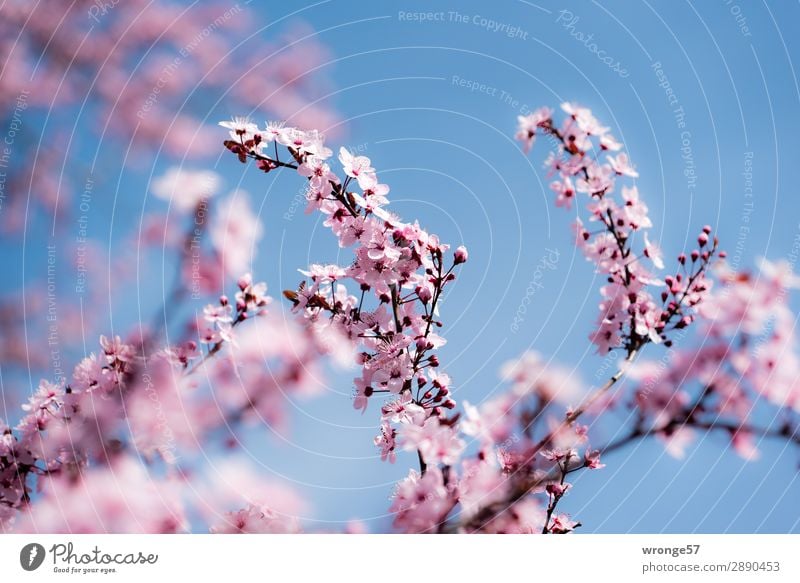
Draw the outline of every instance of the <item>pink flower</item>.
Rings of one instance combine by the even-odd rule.
[[[98,357],[93,352],[90,356],[83,359],[75,366],[73,373],[73,387],[79,390],[86,391],[90,391],[96,389],[106,392],[110,390],[118,379],[106,365],[107,363],[105,357]]]
[[[633,313],[634,323],[634,330],[640,337],[647,338],[653,343],[658,344],[662,342],[661,333],[663,326],[663,322],[661,318],[662,310],[645,294],[641,294],[637,296],[637,303],[633,303],[629,308],[629,312]]]
[[[550,188],[557,194],[556,202],[556,206],[563,207],[567,209],[571,209],[573,200],[575,196],[575,187],[571,180],[568,176],[564,176],[562,180],[554,181],[550,183]]]
[[[425,410],[420,406],[412,401],[410,392],[403,392],[398,399],[386,403],[382,408],[382,419],[387,422],[420,425],[424,422],[425,416]]]
[[[374,444],[380,448],[382,461],[388,461],[395,464],[396,458],[395,448],[396,446],[395,440],[396,432],[387,422],[382,422],[381,429],[379,435],[374,438]]]
[[[28,402],[21,406],[24,411],[31,412],[39,416],[44,421],[48,420],[46,416],[48,411],[52,412],[60,406],[64,397],[64,387],[54,384],[46,380],[42,379],[36,392],[29,398]]]
[[[452,465],[458,460],[465,447],[465,443],[458,436],[456,432],[452,427],[441,424],[437,418],[431,417],[426,420],[422,426],[411,424],[403,424],[400,428],[401,443],[404,450],[418,450],[427,464],[433,464],[442,463],[446,465]]]
[[[592,451],[587,449],[584,454],[584,464],[586,468],[593,469],[600,469],[606,466],[600,462],[600,452],[597,450]]]
[[[221,305],[209,304],[203,308],[204,319],[208,322],[212,324],[219,322],[225,322],[229,323],[233,320],[232,316],[233,308],[230,304]]]
[[[338,177],[331,171],[329,166],[321,158],[313,157],[308,157],[298,168],[298,174],[308,179],[310,189],[325,189],[330,188],[330,182],[338,183]]]
[[[407,353],[403,352],[388,360],[374,367],[372,376],[374,385],[387,390],[391,393],[400,393],[406,382],[412,378],[413,374],[413,364]]]
[[[467,262],[468,258],[468,253],[467,248],[463,246],[459,246],[454,253],[454,264],[457,265]]]
[[[386,197],[390,190],[388,185],[379,183],[377,177],[374,173],[363,173],[359,175],[358,182],[363,192],[364,198],[369,200],[371,205],[383,206],[389,203]]]
[[[623,153],[619,153],[616,157],[612,156],[606,156],[613,169],[617,174],[637,178],[639,175],[634,169],[629,160],[627,154]]]
[[[623,210],[627,223],[635,230],[641,228],[648,228],[652,227],[652,223],[648,216],[648,207],[640,200],[638,190],[635,186],[629,188],[625,187],[622,188],[622,196],[625,201],[625,205]]]
[[[347,271],[343,268],[337,265],[331,264],[326,265],[312,264],[308,270],[297,270],[301,273],[306,276],[319,283],[329,283],[343,279],[347,276]]]
[[[239,291],[235,295],[236,302],[238,310],[245,311],[262,309],[272,301],[270,297],[266,294],[267,290],[267,284],[263,282],[253,283],[252,276],[249,272],[241,276],[238,282]]]
[[[371,162],[369,158],[365,156],[354,156],[345,148],[341,146],[338,157],[343,166],[344,172],[349,176],[357,179],[366,174],[374,174],[375,170],[371,165]]]
[[[646,232],[644,238],[645,245],[644,248],[644,255],[649,258],[657,269],[664,269],[663,255],[660,248],[655,244],[649,241]]]
[[[602,127],[592,113],[590,109],[580,106],[574,103],[565,102],[561,104],[561,109],[568,114],[577,124],[581,131],[589,135],[600,136],[605,134],[609,128]]]
[[[444,484],[442,473],[437,467],[432,466],[422,475],[412,469],[407,478],[401,481],[397,486],[390,509],[395,515],[394,526],[406,533],[418,533],[435,532],[439,526],[456,503],[456,499]]]
[[[523,149],[525,153],[528,153],[534,144],[537,128],[549,121],[552,115],[552,110],[546,107],[542,107],[527,115],[521,115],[517,117],[518,125],[518,129],[515,138],[523,143]]]
[[[133,347],[123,343],[119,336],[115,336],[110,339],[101,334],[99,341],[108,362],[110,364],[117,366],[122,366],[133,361],[135,357],[135,353]]]
[[[612,189],[614,183],[611,168],[605,165],[592,164],[587,168],[588,178],[581,178],[577,180],[576,187],[578,191],[594,196],[604,194]]]
[[[279,143],[292,149],[303,155],[316,157],[324,160],[330,157],[332,153],[331,150],[324,146],[324,137],[318,131],[303,131],[299,129],[290,127],[283,128],[276,139]]]
[[[614,151],[619,151],[623,146],[620,142],[615,139],[611,134],[606,133],[601,137],[600,142],[601,148],[605,150]]]
[[[245,142],[249,140],[252,140],[255,135],[260,133],[257,124],[253,123],[247,117],[235,117],[230,121],[225,121],[219,122],[220,126],[230,130],[230,135],[231,139],[237,142]],[[271,139],[273,137],[267,132],[267,140]]]
[[[566,514],[560,514],[555,516],[554,516],[549,526],[549,532],[553,534],[566,534],[572,531],[580,525],[578,522],[571,520]]]
[[[172,347],[165,348],[163,352],[164,355],[172,365],[187,366],[190,361],[200,356],[197,345],[194,341],[188,341],[188,342]]]
[[[283,516],[266,506],[251,504],[240,510],[226,513],[221,521],[210,528],[211,534],[295,534],[302,531],[296,518]]]

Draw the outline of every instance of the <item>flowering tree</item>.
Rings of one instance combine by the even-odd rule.
[[[604,278],[598,319],[590,338],[600,354],[618,353],[621,366],[602,386],[584,390],[563,370],[530,351],[501,368],[510,390],[476,406],[464,402],[460,411],[437,351],[445,342],[442,297],[470,257],[464,247],[451,248],[415,222],[406,222],[389,210],[389,191],[368,158],[339,149],[337,172],[321,133],[275,123],[262,128],[242,117],[220,124],[230,132],[224,146],[243,163],[253,162],[262,172],[295,171],[306,183],[307,213],[320,213],[341,248],[353,252],[346,265],[309,265],[298,288],[282,292],[292,320],[275,318],[265,286],[242,274],[233,299],[224,294],[206,307],[180,342],[158,347],[154,336],[140,330],[128,339],[100,337],[100,351],[81,360],[68,383],[42,382],[15,428],[3,427],[0,454],[0,524],[12,530],[176,532],[187,528],[189,516],[199,515],[213,532],[298,532],[302,500],[279,486],[263,486],[243,469],[230,468],[237,493],[182,470],[181,457],[215,439],[225,439],[225,428],[263,418],[279,423],[283,392],[312,393],[315,387],[315,367],[325,358],[357,362],[353,404],[362,413],[378,400],[375,444],[385,462],[395,463],[398,449],[416,452],[419,464],[395,487],[390,506],[396,529],[403,532],[569,533],[580,525],[562,509],[573,473],[603,468],[608,454],[638,440],[656,436],[676,456],[697,432],[726,434],[739,454],[752,459],[762,438],[779,438],[799,445],[800,371],[787,295],[798,282],[786,265],[763,262],[759,274],[732,273],[710,227],[701,228],[695,248],[679,255],[668,276],[662,253],[646,234],[652,223],[635,186],[616,183],[638,176],[620,145],[586,108],[564,103],[564,121],[558,125],[547,107],[520,118],[517,136],[527,151],[541,135],[555,147],[547,161],[558,206],[582,205],[586,215],[575,223],[575,243]],[[261,236],[244,206],[235,207],[213,230],[213,252],[225,270],[242,268],[241,248]],[[154,189],[178,208],[201,213],[209,178],[171,172]],[[610,443],[591,443],[590,419],[628,408],[630,424]],[[644,361],[649,345],[663,345],[668,359]],[[754,421],[756,407],[768,409],[774,422],[760,425]],[[136,457],[166,471],[147,473]],[[159,403],[159,415],[153,416],[150,400]],[[200,501],[190,492],[207,491]]]

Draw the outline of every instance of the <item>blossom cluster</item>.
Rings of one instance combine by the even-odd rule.
[[[317,361],[322,351],[307,332],[267,313],[266,284],[254,282],[250,273],[240,277],[233,301],[222,295],[217,303],[206,306],[189,339],[151,352],[144,337],[100,337],[99,350],[82,359],[75,367],[69,382],[54,383],[44,379],[23,407],[24,416],[14,428],[0,424],[0,530],[62,532],[180,532],[187,528],[181,485],[181,456],[191,456],[217,435],[227,442],[235,424],[261,421],[277,427],[284,423],[285,394],[313,394],[317,389]],[[153,478],[141,462],[166,464],[166,478]],[[214,527],[223,531],[239,520],[235,515],[224,517],[221,507]],[[291,518],[273,519],[272,527],[293,530]],[[257,506],[261,515],[274,517],[276,510],[263,500]],[[226,358],[212,358],[226,349]],[[91,504],[97,512],[85,512]]]
[[[620,193],[616,192],[617,180],[637,178],[638,174],[620,142],[593,115],[588,109],[572,103],[564,103],[561,108],[566,114],[562,123],[556,126],[551,108],[544,107],[518,118],[519,127],[516,136],[527,153],[539,135],[550,136],[557,145],[544,162],[551,180],[550,187],[556,195],[556,205],[568,208],[580,197],[584,197],[590,225],[586,225],[579,216],[575,223],[576,244],[607,280],[601,291],[602,299],[597,326],[590,337],[602,355],[616,348],[624,348],[629,354],[637,351],[646,343],[668,341],[670,331],[683,328],[694,320],[696,309],[712,286],[704,272],[717,256],[724,257],[718,250],[717,238],[711,236],[711,227],[705,226],[698,237],[698,248],[689,255],[680,254],[678,272],[661,280],[652,273],[652,269],[661,270],[665,267],[661,249],[649,240],[647,232],[652,226],[647,206],[641,198],[635,184],[621,186]],[[660,294],[660,301],[654,295],[657,288],[666,288]],[[633,245],[641,235],[638,253]]]
[[[243,162],[251,157],[265,173],[281,167],[290,167],[307,180],[307,212],[320,212],[342,248],[353,248],[353,259],[351,265],[313,265],[301,272],[306,278],[297,289],[284,292],[291,304],[317,336],[332,344],[352,346],[362,374],[355,381],[354,408],[364,411],[373,395],[388,395],[393,398],[381,407],[381,429],[375,440],[383,459],[395,461],[397,448],[416,450],[423,465],[454,462],[464,445],[453,428],[454,419],[447,414],[455,407],[448,375],[442,372],[436,350],[446,342],[440,333],[439,309],[445,287],[456,279],[455,269],[468,260],[468,251],[462,246],[449,255],[449,247],[417,224],[405,222],[388,210],[389,185],[381,183],[370,159],[341,148],[337,156],[343,172],[342,178],[332,170],[329,161],[333,154],[318,132],[307,132],[273,123],[261,128],[246,119],[239,118],[220,124],[231,132],[225,146]],[[280,160],[278,146],[288,150],[288,158]]]
[[[636,421],[630,431],[612,445],[616,448],[636,438],[653,435],[663,441],[668,451],[676,457],[682,457],[699,432],[715,431],[728,437],[733,449],[746,460],[759,458],[759,445],[768,437],[780,437],[800,444],[800,361],[794,323],[795,317],[788,303],[791,290],[800,287],[800,279],[793,275],[788,261],[774,263],[763,259],[757,272],[736,272],[723,263],[715,270],[719,284],[707,298],[700,310],[702,341],[700,345],[673,350],[666,365],[647,359],[636,363],[629,373],[636,387],[627,405],[637,412]],[[770,415],[781,421],[774,427],[759,427],[755,420],[760,417],[758,404],[768,403],[772,409]]]

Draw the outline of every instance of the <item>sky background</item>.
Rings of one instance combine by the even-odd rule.
[[[786,258],[800,229],[796,185],[800,94],[793,66],[799,52],[795,27],[800,17],[797,3],[675,2],[409,2],[376,3],[335,1],[265,8],[263,35],[269,37],[289,20],[308,22],[332,55],[317,73],[329,80],[321,95],[343,118],[336,143],[364,152],[391,188],[392,209],[451,243],[467,245],[471,259],[441,305],[447,343],[439,357],[455,383],[457,400],[478,403],[504,389],[497,373],[501,364],[532,348],[572,370],[588,387],[602,383],[611,371],[587,339],[596,316],[600,281],[573,246],[570,225],[576,213],[555,207],[542,167],[549,145],[541,140],[527,157],[513,139],[517,116],[539,106],[575,101],[589,107],[624,143],[641,176],[636,182],[654,220],[652,235],[672,258],[690,243],[704,223],[713,225],[733,262],[746,269],[759,257]],[[779,442],[760,442],[761,460],[747,463],[735,456],[723,435],[712,435],[691,446],[684,460],[671,459],[657,441],[645,442],[608,457],[604,471],[579,473],[561,508],[581,521],[585,532],[800,532],[800,484],[797,452]],[[359,518],[373,531],[388,530],[388,495],[416,460],[402,454],[394,466],[380,461],[372,442],[379,416],[375,402],[362,417],[349,403],[354,370],[331,374],[324,398],[293,402],[290,432],[261,427],[246,436],[242,455],[266,474],[289,482],[312,502],[312,528],[341,528],[343,521]],[[274,295],[299,283],[297,269],[313,262],[347,261],[317,217],[292,212],[292,200],[302,185],[297,176],[263,174],[223,152],[206,165],[223,175],[227,187],[248,190],[266,227],[253,269],[258,279],[267,280]],[[160,174],[168,164],[157,157],[108,177],[93,207],[90,234],[119,254],[141,214],[164,204],[147,196],[148,176]],[[46,227],[28,233],[26,253],[4,241],[9,273],[3,289],[16,290],[44,264]],[[159,256],[141,257],[138,300],[154,309],[175,275]],[[559,255],[555,268],[546,271],[517,332],[511,326],[541,259],[553,250]],[[120,330],[140,318],[130,298],[121,297],[105,327]],[[209,124],[234,115],[261,114],[231,109],[224,98],[202,103]],[[597,446],[615,436],[614,420],[591,428]],[[608,67],[577,35],[587,36],[619,66]],[[745,199],[745,159],[751,159],[753,199]],[[405,13],[442,12],[437,21],[410,21]],[[679,104],[671,106],[656,69],[665,75]],[[488,20],[520,29],[512,36],[491,29]],[[648,347],[645,357],[661,358],[663,348]],[[675,108],[683,107],[685,128],[679,128]],[[686,174],[688,146],[696,178]]]

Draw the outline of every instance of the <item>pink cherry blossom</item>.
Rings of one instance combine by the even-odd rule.
[[[442,473],[436,468],[431,468],[423,474],[411,470],[408,477],[398,483],[397,488],[394,494],[390,511],[395,514],[394,526],[403,532],[412,533],[427,533],[436,532],[456,502],[455,496],[445,484]]]
[[[422,426],[409,423],[401,425],[400,432],[401,443],[404,449],[418,450],[425,464],[438,464],[453,465],[459,458],[465,447],[465,443],[457,435],[456,431],[450,426],[442,425],[437,417],[429,417]]]

